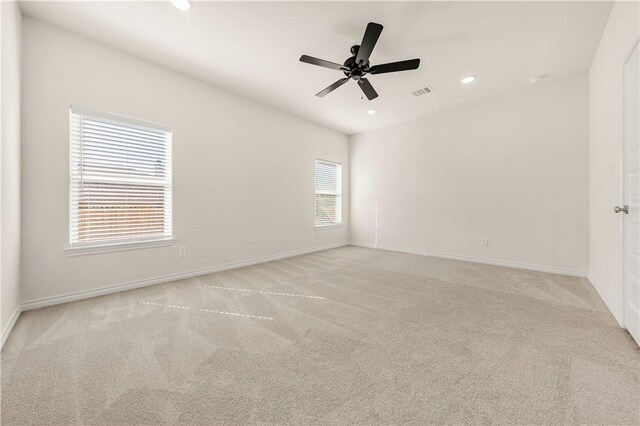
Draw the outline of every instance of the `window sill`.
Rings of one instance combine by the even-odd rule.
[[[93,254],[111,252],[140,249],[156,247],[169,246],[175,244],[175,239],[170,238],[168,239],[161,239],[145,241],[128,242],[120,243],[103,244],[86,246],[70,247],[65,248],[65,251],[68,256],[76,256]]]
[[[315,229],[319,229],[332,228],[340,227],[344,224],[340,223],[336,223],[336,224],[317,225],[315,225]]]

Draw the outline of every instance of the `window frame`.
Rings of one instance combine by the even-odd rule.
[[[68,226],[68,239],[65,251],[69,256],[138,249],[173,245],[175,243],[173,221],[173,200],[174,196],[173,179],[173,130],[168,126],[153,122],[113,113],[98,111],[72,105],[69,109],[69,126],[68,130],[69,138],[69,147],[68,202],[67,222]],[[98,242],[94,241],[85,243],[77,242],[72,244],[73,232],[72,222],[73,216],[72,195],[74,190],[73,159],[72,119],[74,114],[89,116],[126,125],[136,126],[148,129],[165,132],[169,134],[167,169],[170,175],[168,182],[170,191],[168,199],[170,215],[168,224],[171,235],[114,240]]]
[[[339,227],[343,225],[343,196],[342,173],[342,163],[334,161],[327,160],[316,158],[314,164],[314,228],[319,229],[335,227]],[[326,195],[335,195],[340,198],[340,203],[339,215],[340,221],[332,223],[324,224],[317,224],[316,219],[317,200],[316,198],[319,193],[316,186],[317,174],[317,169],[319,163],[327,164],[339,167],[340,175],[339,186],[340,184],[340,190],[334,194],[327,193]]]

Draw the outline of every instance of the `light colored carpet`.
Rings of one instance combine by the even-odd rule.
[[[640,351],[626,332],[618,327],[588,282],[583,279],[354,247],[347,247],[23,313],[3,351],[1,379],[2,424],[230,424],[249,423],[332,424],[446,423],[501,424],[640,424]]]

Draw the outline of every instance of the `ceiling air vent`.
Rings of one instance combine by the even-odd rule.
[[[417,97],[433,92],[433,90],[430,86],[425,86],[425,87],[412,92],[411,91],[412,96]]]

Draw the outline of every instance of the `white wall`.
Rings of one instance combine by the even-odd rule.
[[[584,74],[556,81],[551,81],[468,107],[440,113],[387,128],[353,136],[350,143],[351,181],[351,240],[357,244],[372,245],[376,242],[376,203],[377,207],[377,244],[381,247],[394,247],[422,252],[463,256],[555,268],[561,272],[585,273],[588,266],[588,79]],[[478,240],[487,237],[489,245],[481,248]]]
[[[621,312],[622,261],[620,228],[622,217],[613,213],[613,207],[621,203],[621,166],[620,162],[623,137],[622,101],[623,97],[622,78],[622,66],[632,48],[640,36],[639,19],[639,2],[616,2],[613,7],[589,73],[590,103],[590,238],[590,279],[618,320]]]
[[[20,253],[21,249],[20,228],[20,127],[21,101],[20,97],[21,81],[21,45],[22,17],[17,3],[13,1],[1,1],[0,5],[1,25],[1,47],[0,51],[1,77],[0,92],[1,101],[0,112],[1,118],[0,171],[1,192],[0,209],[0,312],[0,328],[3,332],[2,337],[6,337],[5,331],[20,302]]]
[[[263,106],[29,18],[24,19],[24,80],[30,83],[23,88],[23,300],[30,300],[211,267],[266,256],[348,242],[348,225],[314,231],[314,159],[321,158],[343,163],[344,188],[348,188],[348,138],[344,135]],[[68,240],[68,158],[69,146],[68,113],[71,104],[171,125],[174,133],[174,231],[177,242],[175,246],[70,257],[63,252]],[[187,257],[178,257],[178,247],[185,245],[188,250]],[[344,218],[348,218],[348,194],[345,190]]]

